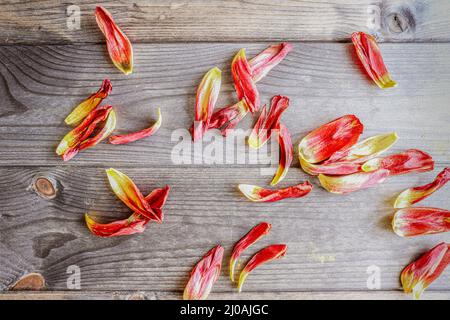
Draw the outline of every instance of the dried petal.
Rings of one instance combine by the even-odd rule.
[[[409,237],[421,235],[440,233],[450,231],[450,211],[442,209],[425,207],[416,207],[412,208],[407,208],[401,209],[396,212],[392,221],[392,226],[395,233],[400,236],[405,237]]]
[[[162,122],[162,118],[160,108],[158,108],[158,120],[150,127],[137,132],[127,134],[123,135],[119,135],[111,136],[108,141],[112,144],[126,144],[153,135],[160,127]]]
[[[105,79],[102,84],[101,88],[95,93],[91,95],[85,100],[76,107],[65,119],[65,123],[69,125],[77,125],[94,109],[109,95],[112,90],[112,85],[109,79]]]
[[[405,293],[412,293],[415,299],[419,299],[426,288],[442,274],[445,269],[450,262],[450,244],[441,243],[423,255],[418,259],[407,266],[401,273],[401,282]]]
[[[424,172],[428,171],[433,170],[434,166],[434,161],[430,155],[422,151],[415,149],[409,149],[402,153],[391,155],[385,157],[375,158],[368,161],[363,164],[362,170],[366,172],[370,172],[381,169],[385,169],[389,170],[391,176],[404,174],[412,172]]]
[[[229,130],[234,129],[239,122],[246,116],[249,110],[245,100],[241,100],[241,101],[233,105],[222,108],[213,113],[209,125],[209,129],[219,129],[224,137],[226,136]]]
[[[279,164],[277,171],[272,181],[271,182],[272,187],[277,184],[284,179],[292,162],[293,158],[293,147],[290,135],[287,129],[283,124],[279,123],[277,127],[279,147],[280,147]]]
[[[224,250],[224,248],[219,245],[217,245],[208,252],[194,267],[191,272],[189,280],[185,288],[183,296],[183,300],[206,300],[215,282],[220,274]]]
[[[434,181],[428,184],[407,189],[402,192],[397,198],[394,205],[395,208],[405,208],[419,202],[424,199],[428,197],[441,188],[450,180],[450,168],[446,167],[442,172],[440,172],[437,176]]]
[[[299,145],[299,157],[310,163],[318,163],[327,159],[337,151],[349,148],[357,142],[363,130],[363,125],[357,117],[353,115],[345,115],[326,124],[314,130],[302,139]]]
[[[97,23],[100,29],[105,36],[108,52],[113,63],[117,68],[125,74],[130,74],[133,70],[133,51],[131,43],[128,38],[119,28],[115,23],[110,13],[105,8],[98,6],[95,11],[95,15]]]
[[[260,99],[258,90],[252,76],[252,71],[245,54],[245,49],[241,49],[234,58],[232,62],[231,69],[234,81],[235,88],[239,101],[244,99],[249,107],[249,110],[253,113],[259,110],[260,104]]]
[[[242,271],[239,278],[238,287],[240,293],[242,291],[242,287],[247,277],[254,269],[262,264],[278,259],[282,258],[286,254],[287,250],[287,246],[284,244],[275,244],[264,248],[255,254],[251,259],[246,265]]]
[[[272,131],[278,124],[280,120],[282,114],[289,106],[289,98],[277,95],[272,98],[271,105],[268,113],[266,115],[266,108],[264,108],[259,117],[248,139],[249,146],[255,149],[259,149],[267,142],[271,135]]]
[[[332,175],[345,175],[355,173],[361,171],[361,164],[356,162],[338,162],[326,164],[314,164],[310,163],[303,158],[301,154],[299,154],[299,158],[300,164],[303,170],[307,173],[311,175],[317,175],[321,174]]]
[[[389,170],[382,169],[372,172],[363,172],[340,176],[331,176],[319,174],[318,178],[323,188],[332,193],[343,194],[352,192],[371,187],[384,181],[389,175]]]
[[[250,200],[254,202],[274,202],[289,198],[298,198],[306,196],[313,188],[310,182],[306,181],[306,182],[293,186],[281,189],[275,190],[271,190],[262,188],[254,185],[242,184],[238,185],[239,190]]]
[[[242,252],[244,251],[256,242],[261,238],[267,234],[268,234],[271,228],[271,223],[263,222],[252,228],[249,232],[236,243],[232,251],[230,262],[230,277],[232,282],[234,282],[235,267],[237,263]]]
[[[268,74],[268,72],[282,61],[293,48],[292,44],[284,42],[276,45],[272,45],[260,53],[249,61],[250,69],[251,67],[253,81],[256,83]]]
[[[392,87],[394,87],[398,84],[391,78],[385,65],[379,48],[377,43],[374,37],[363,32],[356,32],[352,34],[352,41],[355,47],[358,56],[367,73],[374,82],[382,89]]]
[[[219,95],[221,84],[221,70],[215,67],[208,71],[204,76],[197,90],[195,112],[194,119],[194,123],[191,130],[193,141],[198,141],[204,134],[208,130],[215,105]]]
[[[137,187],[129,177],[122,173],[117,170],[111,168],[106,171],[110,185],[113,191],[120,200],[132,210],[137,213],[142,215],[146,218],[151,220],[155,220],[160,223],[162,222],[162,216],[159,215],[153,210]]]

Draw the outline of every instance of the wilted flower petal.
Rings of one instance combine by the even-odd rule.
[[[339,176],[331,176],[319,174],[318,178],[323,188],[332,193],[344,194],[352,192],[371,187],[384,181],[389,175],[389,170],[382,169],[372,172],[361,172],[347,175]]]
[[[450,231],[450,211],[442,209],[425,207],[415,207],[413,208],[407,208],[401,209],[396,212],[392,221],[392,226],[395,233],[400,236],[405,237],[409,237],[428,234],[432,234],[446,232]]]
[[[246,116],[249,110],[245,100],[241,100],[241,101],[233,105],[222,108],[213,113],[210,122],[209,129],[219,129],[224,137],[226,136],[229,130],[234,129],[239,122]]]
[[[249,61],[249,63],[252,73],[253,80],[255,83],[257,82],[267,75],[270,70],[281,62],[293,48],[292,44],[284,42],[276,45],[272,45],[260,53]]]
[[[277,127],[279,148],[280,148],[279,165],[276,173],[271,183],[272,187],[277,184],[284,179],[288,171],[293,159],[293,147],[290,134],[287,129],[283,124],[279,123]]]
[[[306,182],[293,186],[281,189],[275,190],[271,190],[262,188],[254,185],[242,184],[238,185],[239,190],[250,200],[254,202],[274,202],[289,198],[298,198],[306,196],[313,188],[310,182],[306,181]]]
[[[235,88],[239,101],[244,99],[249,107],[249,110],[253,113],[259,109],[260,105],[260,97],[254,79],[253,81],[252,71],[245,54],[245,49],[241,49],[234,58],[232,62],[231,69],[234,81]]]

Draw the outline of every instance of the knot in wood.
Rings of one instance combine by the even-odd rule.
[[[42,176],[38,176],[33,179],[32,186],[33,190],[40,196],[45,199],[52,199],[56,197],[58,189],[57,188],[57,184],[55,180],[51,178]]]
[[[37,273],[29,273],[20,278],[16,283],[12,285],[10,290],[18,291],[25,290],[41,290],[45,288],[45,280],[43,276],[41,274]]]
[[[408,34],[414,32],[416,27],[416,20],[415,15],[413,12],[414,9],[408,6],[401,6],[393,8],[392,7],[385,11],[385,25],[389,33],[398,35],[403,34]]]

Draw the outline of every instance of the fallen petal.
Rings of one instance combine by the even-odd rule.
[[[233,248],[230,260],[230,276],[232,283],[234,280],[235,268],[241,254],[244,251],[256,242],[261,238],[267,234],[268,234],[271,228],[271,224],[266,222],[262,222],[256,226],[251,229],[248,233],[237,242]]]
[[[293,48],[291,43],[284,42],[279,44],[273,45],[269,47],[250,60],[249,63],[251,69],[253,81],[256,83],[268,74],[268,72],[282,61]]]
[[[412,293],[415,299],[419,299],[426,288],[441,275],[450,262],[450,244],[441,243],[423,255],[418,259],[407,266],[401,273],[401,282],[405,293]]]
[[[430,155],[422,151],[415,149],[409,149],[402,153],[391,155],[384,157],[371,159],[363,164],[362,169],[363,171],[368,172],[377,171],[375,170],[384,169],[389,170],[390,175],[399,175],[414,172],[424,172],[433,170],[434,166],[434,161]]]
[[[391,78],[385,65],[379,48],[377,43],[374,37],[363,32],[356,32],[352,34],[352,41],[356,50],[357,55],[359,59],[364,67],[367,73],[374,82],[382,89],[392,87],[394,87],[398,84]]]
[[[85,100],[76,107],[65,119],[65,123],[69,125],[77,125],[93,110],[109,95],[112,90],[112,85],[109,79],[105,79],[102,84],[101,88],[95,93],[91,95]]]
[[[275,244],[264,248],[255,254],[251,259],[246,265],[242,271],[239,278],[238,287],[240,293],[242,291],[242,287],[244,283],[250,272],[251,272],[257,267],[265,263],[278,259],[282,258],[286,254],[287,250],[287,246],[284,244]]]
[[[185,288],[183,296],[183,300],[206,300],[213,286],[220,274],[224,250],[224,248],[219,245],[217,245],[208,252],[194,267],[191,272],[189,280]]]
[[[277,184],[284,179],[292,162],[293,158],[293,146],[290,134],[287,129],[283,124],[279,123],[277,127],[278,135],[278,141],[280,149],[279,161],[279,165],[276,174],[271,182],[272,187]]]
[[[112,222],[111,223],[103,224],[98,223],[94,220],[87,214],[85,214],[85,220],[88,227],[91,232],[95,235],[101,237],[113,237],[117,236],[130,235],[138,233],[142,233],[145,229],[145,226],[150,220],[142,217],[141,215],[134,213],[129,218]]]
[[[245,49],[241,49],[234,58],[232,62],[231,69],[234,81],[235,88],[239,101],[244,99],[249,107],[249,110],[253,113],[259,110],[260,104],[260,97],[254,79],[253,81],[252,71],[245,54]]]
[[[109,55],[114,65],[125,74],[130,74],[133,70],[133,51],[131,43],[128,38],[119,28],[115,23],[110,13],[104,8],[100,6],[97,6],[95,12],[96,21],[100,29],[106,38],[106,42]]]
[[[127,134],[123,135],[119,135],[111,136],[108,141],[112,144],[126,144],[153,135],[160,127],[162,122],[162,118],[160,108],[158,108],[158,120],[150,127],[137,132]]]
[[[331,176],[319,174],[318,178],[323,188],[332,193],[343,194],[352,192],[371,187],[382,182],[390,175],[388,170],[381,169],[373,172],[363,172],[340,176]]]
[[[326,160],[336,152],[340,150],[349,148],[357,142],[364,128],[359,119],[353,115],[345,115],[326,124],[314,130],[302,139],[298,148],[299,156],[310,163],[318,163]]]
[[[392,221],[392,226],[395,233],[400,236],[407,237],[430,234],[441,233],[450,231],[450,211],[442,209],[425,207],[415,207],[413,208],[407,208],[401,209],[396,212]]]
[[[250,200],[254,202],[274,202],[289,198],[298,198],[303,197],[310,193],[313,188],[310,182],[306,181],[306,182],[293,186],[281,189],[275,190],[271,190],[262,188],[258,186],[245,184],[239,184],[238,187],[241,192]]]
[[[425,185],[411,188],[404,190],[397,198],[394,205],[395,208],[404,208],[409,207],[418,202],[428,197],[441,188],[450,180],[450,168],[446,167],[442,172],[440,172],[437,176],[434,181]]]
[[[224,137],[226,136],[230,129],[234,129],[239,122],[246,116],[249,110],[248,106],[245,101],[246,100],[241,100],[241,101],[233,105],[222,108],[213,113],[210,120],[209,129],[219,129]]]
[[[300,164],[303,170],[307,173],[311,175],[317,175],[321,174],[332,175],[345,175],[360,172],[361,170],[361,164],[356,162],[338,162],[326,164],[314,164],[310,163],[304,159],[300,153],[299,158]]]

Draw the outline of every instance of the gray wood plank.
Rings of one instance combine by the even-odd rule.
[[[84,224],[83,214],[89,210],[98,220],[109,221],[126,217],[130,211],[117,200],[109,189],[104,171],[100,168],[53,167],[33,168],[12,167],[0,169],[1,210],[0,229],[3,244],[17,256],[26,257],[29,264],[45,277],[49,290],[67,290],[68,266],[77,265],[81,270],[81,289],[85,291],[108,290],[148,290],[160,292],[181,292],[194,263],[213,245],[220,243],[226,248],[223,274],[214,288],[214,292],[236,292],[229,280],[227,263],[232,245],[256,223],[268,220],[273,226],[271,233],[244,254],[243,261],[259,249],[271,243],[286,243],[289,248],[286,257],[261,267],[249,276],[244,291],[248,293],[298,291],[367,291],[368,267],[373,266],[379,267],[381,278],[381,290],[399,290],[399,273],[410,261],[438,243],[449,240],[449,234],[432,235],[413,239],[404,239],[395,235],[390,228],[390,219],[393,212],[392,201],[397,193],[409,186],[426,182],[433,178],[435,173],[418,174],[393,178],[376,188],[344,196],[328,194],[318,186],[316,180],[308,177],[297,168],[292,168],[283,185],[290,185],[309,178],[316,187],[308,197],[270,204],[249,203],[236,189],[237,183],[265,184],[270,180],[256,168],[158,168],[154,167],[132,168],[118,168],[133,178],[143,193],[167,184],[173,188],[165,208],[165,221],[162,225],[150,224],[143,234],[126,237],[103,239],[93,237]],[[43,199],[29,187],[36,176],[47,176],[60,186],[57,196],[51,200]],[[424,205],[446,208],[450,207],[449,199],[445,189],[425,201]],[[446,272],[432,285],[431,290],[449,290],[450,273]],[[0,289],[7,289],[16,279],[9,273],[0,277]],[[5,274],[6,267],[2,265],[0,271]],[[17,278],[25,272],[16,272]]]
[[[187,129],[193,121],[195,90],[203,74],[215,64],[224,70],[223,84],[218,107],[236,102],[229,69],[230,60],[240,47],[248,47],[248,55],[253,56],[268,44],[234,44],[144,44],[136,46],[136,73],[126,78],[110,65],[102,46],[63,45],[59,46],[9,46],[0,48],[0,89],[3,99],[0,110],[0,165],[54,165],[81,166],[90,165],[174,166],[171,155],[174,148],[179,143],[178,129]],[[401,138],[392,151],[414,148],[422,148],[433,155],[438,163],[449,164],[450,110],[448,106],[450,79],[450,44],[383,44],[382,50],[393,77],[399,84],[398,88],[382,91],[370,82],[357,64],[350,44],[326,43],[295,43],[295,50],[258,85],[263,101],[267,103],[274,94],[282,94],[291,97],[291,106],[282,118],[296,142],[310,130],[337,117],[350,113],[358,115],[366,126],[365,136],[396,130]],[[111,78],[114,92],[105,102],[114,105],[118,114],[117,132],[131,132],[148,126],[156,114],[156,106],[162,107],[163,125],[159,132],[152,137],[129,145],[115,146],[104,143],[82,153],[65,165],[54,153],[56,145],[69,129],[63,122],[66,115],[91,93],[96,91],[104,78]],[[247,129],[251,127],[253,118],[248,115],[239,128]]]
[[[129,36],[133,42],[214,41],[272,41],[276,40],[339,41],[348,41],[349,35],[355,31],[365,31],[376,33],[385,41],[450,41],[450,22],[448,15],[450,5],[447,0],[334,0],[290,1],[254,0],[250,1],[236,0],[197,0],[193,1],[135,0],[133,1],[102,1],[103,5],[111,11],[117,22]],[[103,41],[93,16],[93,11],[98,2],[89,0],[78,1],[74,4],[79,6],[80,13],[79,28],[74,23],[74,11],[68,7],[74,2],[52,0],[42,1],[3,1],[0,5],[0,44],[21,43],[62,43],[95,42]]]

